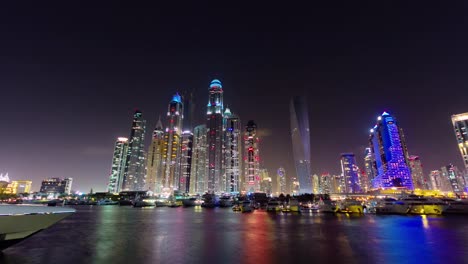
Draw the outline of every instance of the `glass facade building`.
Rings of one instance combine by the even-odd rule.
[[[116,142],[114,146],[113,158],[112,163],[107,190],[108,192],[113,193],[117,193],[121,191],[123,182],[128,148],[128,139],[123,137],[119,137]]]
[[[225,149],[225,159],[224,163],[225,169],[225,176],[223,177],[223,181],[225,184],[225,191],[227,192],[236,193],[240,191],[240,182],[242,154],[241,141],[242,143],[242,128],[240,118],[236,115],[232,114],[228,107],[224,113],[225,123],[225,137],[224,141]]]
[[[207,163],[208,159],[207,152],[207,130],[206,125],[199,125],[194,128],[193,138],[192,159],[190,185],[190,193],[196,193],[200,194],[204,193],[207,189],[207,184],[208,168]]]
[[[207,143],[208,167],[207,188],[210,193],[219,192],[224,192],[224,184],[222,184],[222,179],[224,174],[223,167],[224,158],[223,155],[223,139],[224,135],[223,126],[223,88],[220,81],[216,79],[213,79],[209,87],[209,97],[207,107]]]
[[[463,114],[452,115],[452,117],[451,117],[458,146],[464,163],[465,169],[467,172],[468,170],[468,113],[461,113]]]
[[[377,175],[372,182],[374,189],[384,188],[403,188],[409,190],[413,190],[414,189],[408,162],[408,155],[403,130],[399,127],[395,118],[385,111],[381,116],[378,117],[377,123],[370,131],[370,145],[375,163]]]
[[[343,153],[340,160],[341,164],[342,174],[342,185],[341,183],[342,188],[341,193],[362,193],[359,183],[359,170],[356,164],[355,157],[354,153]]]
[[[296,171],[300,187],[299,193],[312,193],[313,188],[312,187],[310,160],[310,135],[309,126],[308,105],[305,97],[293,97],[290,103],[290,125],[292,141],[293,153]]]
[[[259,145],[259,139],[257,136],[257,126],[253,120],[249,120],[245,128],[244,141],[244,146],[245,174],[245,178],[244,187],[246,192],[260,192],[260,181],[261,181],[259,173],[260,172]]]
[[[143,119],[142,112],[138,110],[136,110],[133,117],[131,133],[129,139],[125,169],[123,180],[122,189],[124,191],[140,191],[144,190],[146,182],[145,175],[146,177],[145,164],[144,139],[145,137],[146,120]]]
[[[162,192],[163,184],[163,169],[162,160],[164,148],[164,130],[160,117],[153,132],[152,139],[148,152],[147,159],[147,190],[151,191],[158,194]]]
[[[163,188],[162,192],[166,195],[171,194],[174,190],[178,190],[179,186],[181,139],[183,116],[183,106],[181,97],[179,94],[175,94],[170,102],[168,106],[166,128],[164,136],[164,143],[162,160],[164,177],[162,182]]]

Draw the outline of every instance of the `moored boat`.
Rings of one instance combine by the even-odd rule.
[[[345,213],[353,213],[362,214],[363,212],[363,207],[361,202],[353,199],[345,199],[343,200],[338,202],[338,212]]]

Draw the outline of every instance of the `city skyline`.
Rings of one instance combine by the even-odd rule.
[[[378,12],[365,12],[356,5],[341,9],[323,4],[312,11],[304,9],[281,10],[287,19],[279,21],[276,15],[256,12],[255,8],[247,10],[198,4],[190,11],[165,12],[163,8],[125,8],[118,5],[68,8],[59,13],[60,7],[44,7],[39,13],[32,7],[21,7],[11,3],[1,11],[3,40],[0,44],[2,77],[0,83],[5,92],[0,119],[7,128],[1,131],[0,173],[8,173],[13,180],[28,179],[33,180],[33,190],[38,190],[41,181],[46,178],[73,178],[75,189],[86,193],[92,188],[96,191],[104,191],[107,186],[113,148],[117,137],[129,137],[129,126],[134,109],[140,109],[144,114],[149,132],[155,127],[158,117],[166,112],[168,99],[176,92],[192,91],[195,102],[193,126],[205,123],[207,83],[216,78],[222,80],[230,108],[243,120],[256,120],[262,140],[262,161],[272,176],[281,165],[290,177],[295,176],[289,130],[289,100],[295,94],[309,97],[311,160],[312,175],[330,171],[332,175],[340,173],[339,154],[349,152],[355,153],[358,166],[362,169],[370,121],[386,110],[397,115],[404,128],[410,154],[418,154],[426,174],[449,164],[464,167],[454,134],[450,116],[467,112],[468,94],[459,92],[467,87],[463,72],[468,67],[464,18],[462,4],[452,3],[444,7],[409,3],[402,9],[382,5]],[[145,152],[150,144],[151,133],[146,132]]]

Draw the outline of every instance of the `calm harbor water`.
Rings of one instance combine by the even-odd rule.
[[[172,263],[337,263],[468,263],[468,216],[388,216],[370,215],[356,216],[309,213],[300,215],[290,214],[274,214],[258,211],[243,214],[227,208],[204,209],[199,207],[185,208],[139,208],[112,206],[79,206],[75,214],[5,251],[0,257],[0,263]]]

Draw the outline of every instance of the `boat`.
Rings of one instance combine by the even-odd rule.
[[[232,198],[229,196],[222,196],[219,201],[219,206],[222,207],[232,207]]]
[[[236,201],[232,207],[232,210],[235,211],[241,211],[241,205],[237,202]]]
[[[51,207],[39,205],[0,205],[0,251],[17,243],[47,228],[72,214],[77,210],[71,208],[63,207]]]
[[[280,212],[282,209],[282,204],[277,200],[270,200],[267,204],[266,211],[269,212]]]
[[[201,207],[208,208],[212,208],[216,207],[217,203],[217,199],[218,200],[216,195],[208,193],[207,193],[203,195],[203,201],[201,205]]]
[[[468,200],[458,200],[446,198],[440,199],[448,205],[442,213],[443,214],[468,214]]]
[[[168,207],[178,207],[182,206],[182,201],[177,201],[175,197],[171,195],[167,200],[167,202],[166,202]]]
[[[319,212],[330,213],[334,213],[338,212],[339,207],[335,204],[337,203],[331,200],[321,200],[318,202],[318,206]]]
[[[300,205],[298,200],[296,199],[290,199],[290,200],[287,206],[290,212],[300,212],[298,213],[302,212],[300,210]]]
[[[402,202],[407,209],[406,214],[428,215],[441,215],[444,210],[449,206],[440,200],[434,198],[430,198],[422,197],[414,195],[409,195],[409,196],[398,200]]]
[[[380,200],[376,202],[376,204],[374,208],[376,214],[407,214],[408,210],[408,205],[403,202],[398,200],[394,198],[387,197],[387,198],[380,199]]]
[[[139,199],[135,201],[134,200],[133,207],[139,208],[144,207],[154,207],[156,206],[155,201],[154,199]]]
[[[197,205],[197,198],[195,197],[189,197],[191,198],[183,199],[182,201],[182,205],[185,207],[192,207]]]
[[[118,201],[114,201],[109,199],[105,199],[98,201],[97,205],[118,205],[119,203]]]
[[[363,207],[361,202],[353,199],[348,199],[348,198],[338,202],[338,212],[343,213],[353,213],[362,214],[363,212]]]
[[[251,201],[249,200],[245,200],[245,202],[244,200],[240,206],[240,208],[242,213],[251,212],[253,211],[252,204],[251,206]]]

